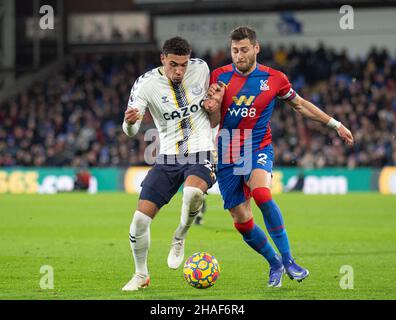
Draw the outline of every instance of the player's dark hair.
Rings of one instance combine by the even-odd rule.
[[[171,54],[182,56],[190,55],[192,51],[192,47],[188,41],[182,38],[177,36],[169,39],[164,42],[162,49],[162,54],[166,55]]]
[[[230,40],[233,41],[238,41],[246,39],[250,39],[248,40],[253,44],[255,44],[257,40],[257,38],[255,30],[245,26],[240,26],[231,31],[230,36]]]

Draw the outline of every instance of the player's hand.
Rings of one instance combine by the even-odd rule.
[[[213,113],[219,110],[220,104],[216,100],[212,98],[207,98],[209,99],[204,100],[203,105],[204,109],[209,113]]]
[[[207,112],[210,113],[217,112],[220,107],[225,91],[225,85],[216,83],[213,83],[209,88],[207,93],[208,97],[209,98],[204,101],[204,107]]]
[[[136,121],[140,119],[140,117],[139,110],[136,108],[128,108],[125,112],[124,120],[128,125],[132,125],[136,123]]]
[[[208,92],[207,94],[210,99],[213,99],[220,104],[221,104],[225,91],[226,86],[225,85],[225,84],[221,82],[219,83],[215,83],[211,84],[208,90]]]
[[[349,145],[353,145],[354,141],[352,134],[344,125],[341,125],[337,130],[338,135]]]

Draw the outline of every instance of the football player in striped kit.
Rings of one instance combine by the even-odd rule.
[[[150,242],[150,224],[162,206],[166,205],[184,182],[180,224],[174,233],[167,261],[169,268],[177,269],[184,260],[184,244],[187,232],[202,208],[205,193],[217,180],[214,172],[213,153],[215,149],[213,133],[208,115],[202,105],[208,89],[210,73],[207,65],[202,59],[191,59],[191,45],[184,39],[177,36],[166,41],[163,46],[161,56],[162,66],[153,69],[138,78],[133,85],[123,123],[123,130],[128,136],[133,137],[139,129],[144,113],[148,107],[159,133],[160,151],[155,164],[144,179],[137,207],[130,226],[130,240],[135,266],[135,272],[131,280],[123,287],[123,291],[134,291],[148,286],[150,282],[147,259]]]
[[[232,63],[214,70],[211,76],[211,84],[208,94],[209,98],[203,106],[209,113],[212,126],[219,125],[217,177],[219,186],[224,202],[224,208],[230,211],[235,227],[249,246],[266,259],[270,266],[268,287],[281,287],[284,272],[292,279],[301,281],[309,275],[309,271],[295,262],[291,250],[281,210],[273,199],[271,189],[274,154],[270,124],[270,120],[277,99],[283,100],[304,117],[324,124],[337,131],[338,135],[349,145],[353,145],[353,136],[346,127],[311,103],[298,95],[293,89],[286,75],[279,71],[268,67],[257,62],[257,55],[260,50],[255,31],[248,27],[238,27],[230,33]],[[267,230],[280,254],[275,251],[264,232],[254,221],[250,201],[252,197],[262,213]]]

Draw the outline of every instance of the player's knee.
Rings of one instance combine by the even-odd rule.
[[[272,200],[272,196],[271,191],[269,188],[265,187],[261,187],[253,189],[252,194],[253,197],[257,205],[259,206]]]
[[[248,221],[241,223],[235,222],[234,220],[234,227],[243,235],[249,233],[254,227],[254,221],[253,217],[248,220]]]
[[[130,226],[130,234],[134,235],[141,234],[145,233],[148,229],[152,220],[149,216],[140,211],[136,210],[133,217],[132,222]]]
[[[189,211],[192,212],[198,211],[202,207],[204,198],[204,195],[201,189],[195,187],[187,186],[183,188],[183,202],[189,207]]]

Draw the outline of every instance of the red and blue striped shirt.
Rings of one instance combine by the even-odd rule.
[[[252,143],[252,151],[258,150],[268,145],[272,142],[272,138],[270,126],[270,120],[275,104],[277,98],[284,100],[291,100],[295,98],[296,94],[285,74],[279,71],[260,64],[258,64],[253,72],[246,76],[242,75],[232,63],[214,70],[211,75],[210,83],[224,83],[226,88],[221,108],[221,118],[220,122],[221,138],[225,129],[228,133],[231,139],[227,140],[219,138],[218,143],[219,157],[223,156],[224,152],[231,154],[233,148],[238,147],[240,156],[242,156],[248,142]],[[224,145],[223,140],[228,142]]]

